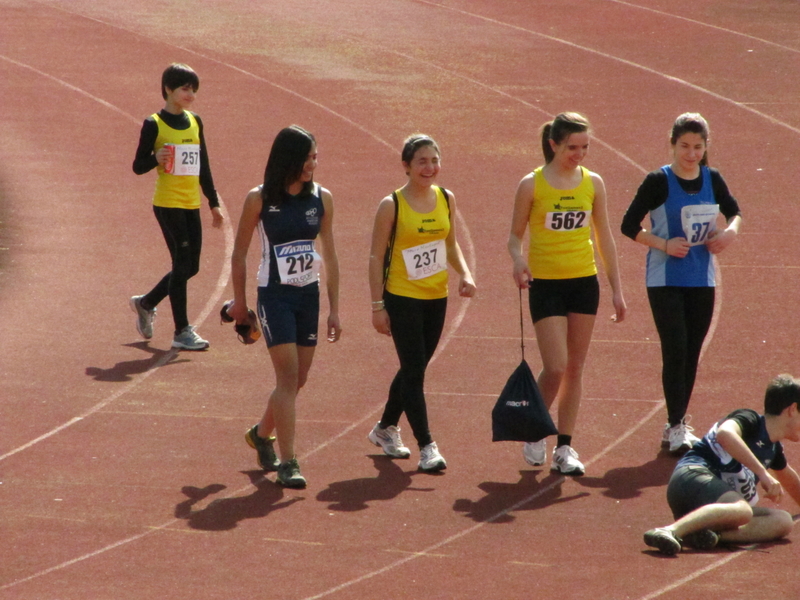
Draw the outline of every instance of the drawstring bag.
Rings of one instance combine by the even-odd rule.
[[[524,357],[524,340],[522,306],[522,293],[520,289],[520,320],[522,361],[512,374],[506,383],[492,411],[492,441],[508,441],[535,442],[558,433],[530,368]]]

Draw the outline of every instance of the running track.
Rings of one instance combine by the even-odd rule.
[[[645,172],[669,160],[665,133],[677,113],[699,109],[712,123],[712,157],[743,206],[745,223],[738,243],[721,256],[718,312],[702,363],[691,411],[701,431],[728,408],[758,405],[768,378],[782,371],[798,373],[796,330],[800,242],[794,220],[800,138],[800,4],[786,0],[678,0],[525,2],[370,0],[274,2],[216,1],[0,0],[0,515],[0,599],[269,598],[605,599],[799,597],[796,542],[661,558],[645,550],[640,533],[669,519],[663,491],[674,460],[657,451],[662,422],[657,345],[643,289],[643,249],[619,235],[618,245],[630,315],[624,324],[612,325],[606,287],[587,369],[584,405],[575,443],[589,471],[581,480],[566,479],[524,465],[517,444],[491,444],[488,413],[519,357],[516,291],[511,282],[505,244],[515,185],[539,160],[535,131],[547,117],[562,110],[581,110],[591,119],[596,135],[587,165],[604,176],[616,224]],[[244,347],[214,319],[221,301],[230,296],[228,260],[241,201],[260,178],[274,133],[293,122],[316,133],[321,153],[317,179],[334,193],[345,333],[339,344],[321,346],[299,405],[299,450],[308,490],[285,491],[260,474],[241,434],[260,414],[273,380],[265,349]],[[388,461],[366,443],[396,364],[389,342],[371,331],[365,263],[376,201],[404,180],[397,153],[403,137],[418,129],[435,136],[444,150],[441,182],[458,195],[462,243],[480,286],[477,299],[451,301],[448,331],[427,376],[432,430],[450,465],[442,477],[418,474],[415,462]],[[222,231],[206,229],[202,271],[190,284],[190,316],[213,347],[201,354],[170,352],[169,304],[163,306],[150,344],[137,339],[126,298],[150,287],[168,263],[149,203],[154,178],[129,171],[142,118],[160,108],[160,72],[171,61],[189,62],[202,77],[196,109],[204,119],[215,179],[231,219]],[[536,369],[538,358],[527,317],[527,357]]]

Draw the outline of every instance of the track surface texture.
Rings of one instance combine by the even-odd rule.
[[[796,318],[800,293],[800,235],[796,224],[800,133],[800,3],[793,0],[517,0],[299,0],[295,2],[228,0],[0,0],[0,567],[0,600],[264,599],[571,599],[799,598],[797,532],[782,543],[660,557],[642,545],[642,532],[671,520],[663,493],[675,459],[659,452],[663,420],[659,348],[644,290],[644,249],[617,233],[622,215],[646,172],[670,161],[667,130],[681,111],[700,111],[712,126],[711,158],[742,205],[744,224],[737,243],[721,255],[717,313],[704,353],[690,410],[698,433],[731,408],[760,407],[764,386],[778,372],[799,372]],[[505,246],[516,184],[541,161],[537,138],[540,123],[565,109],[585,113],[595,135],[586,165],[605,179],[630,313],[624,324],[610,323],[610,295],[603,275],[601,307],[585,374],[585,392],[575,443],[588,471],[573,480],[524,464],[518,444],[492,444],[489,411],[520,357],[517,295]],[[271,142],[279,129],[293,122],[315,133],[320,148],[316,180],[332,191],[336,207],[335,229],[342,271],[342,340],[319,347],[308,384],[298,399],[298,453],[309,488],[287,491],[262,474],[241,435],[259,418],[274,380],[264,346],[242,346],[215,317],[221,303],[230,296],[229,259],[244,194],[260,182]],[[397,363],[391,342],[371,329],[366,271],[372,222],[378,200],[405,181],[398,154],[403,138],[416,130],[434,135],[444,152],[440,181],[458,196],[461,242],[479,286],[476,299],[451,298],[445,334],[426,381],[432,431],[450,466],[439,477],[416,472],[416,460],[390,461],[365,439],[378,416]],[[168,257],[150,207],[155,175],[136,177],[130,169],[142,119],[161,108],[160,73],[171,61],[190,63],[202,80],[195,109],[204,120],[214,177],[229,217],[225,228],[213,230],[206,207],[202,272],[189,283],[190,318],[212,347],[204,353],[173,353],[168,301],[162,305],[152,341],[139,340],[126,300],[147,290],[168,267]],[[536,372],[540,362],[526,309],[526,356]],[[800,461],[800,449],[788,446],[789,461]]]

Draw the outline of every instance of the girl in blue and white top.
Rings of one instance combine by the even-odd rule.
[[[648,247],[646,281],[648,297],[661,342],[662,358],[662,383],[669,417],[662,434],[662,445],[674,453],[686,452],[697,440],[685,419],[696,376],[702,345],[712,320],[715,298],[715,267],[712,255],[722,252],[736,239],[741,222],[739,206],[719,172],[708,165],[709,126],[699,113],[683,113],[674,123],[670,135],[673,157],[672,163],[648,174],[623,218],[621,230],[628,237]],[[650,231],[643,229],[640,223],[649,212],[651,223]],[[717,228],[719,213],[724,217],[726,228]]]
[[[250,191],[246,198],[239,224],[232,257],[233,302],[227,313],[240,324],[248,320],[246,292],[246,258],[254,231],[258,228],[262,244],[262,258],[258,276],[258,315],[276,375],[276,384],[262,419],[245,433],[246,442],[257,451],[259,464],[265,471],[277,471],[277,482],[285,486],[299,488],[306,485],[294,453],[296,395],[305,383],[311,366],[317,342],[319,310],[319,282],[320,266],[324,267],[329,309],[326,332],[329,343],[337,341],[341,332],[338,311],[339,287],[339,269],[333,234],[333,202],[330,192],[312,181],[317,162],[317,148],[314,136],[294,124],[282,130],[274,141],[266,167],[264,184]],[[277,433],[280,462],[275,453],[273,431]]]

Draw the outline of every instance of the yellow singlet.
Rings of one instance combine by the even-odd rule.
[[[594,187],[588,170],[582,167],[582,181],[576,188],[569,190],[558,190],[549,185],[539,167],[534,172],[534,196],[529,221],[530,236],[528,262],[533,278],[550,279],[568,279],[595,275],[597,271],[591,237],[591,216],[595,194]]]
[[[396,230],[386,290],[392,294],[419,299],[440,299],[448,296],[447,250],[445,241],[450,231],[450,219],[448,201],[436,186],[436,205],[433,211],[424,214],[415,212],[409,205],[400,190],[396,191],[398,206]]]
[[[157,168],[158,175],[155,188],[153,203],[156,206],[168,208],[199,209],[201,205],[201,198],[199,180],[199,175],[175,175],[164,172],[163,166],[159,164]],[[168,126],[156,113],[153,116],[158,126],[158,133],[154,147],[156,152],[166,144],[197,146],[198,158],[200,144],[199,127],[193,115],[187,111],[191,126],[185,130],[176,130]]]

